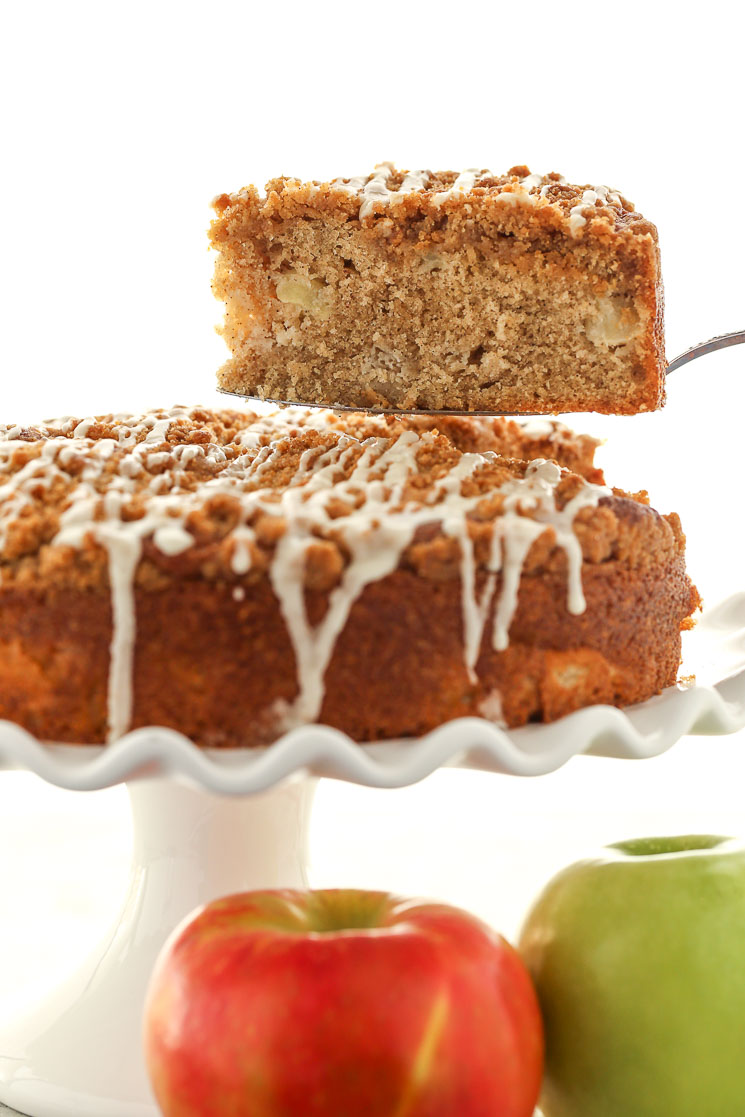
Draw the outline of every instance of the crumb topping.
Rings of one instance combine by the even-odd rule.
[[[112,415],[81,420],[70,417],[30,428],[0,426],[0,570],[4,581],[20,576],[52,547],[62,551],[55,564],[73,563],[112,532],[137,536],[147,543],[146,558],[183,571],[186,561],[212,577],[251,572],[252,577],[266,574],[272,549],[308,502],[329,512],[312,525],[312,536],[332,544],[309,555],[304,570],[309,583],[331,585],[346,559],[342,522],[356,520],[374,494],[388,516],[418,516],[416,542],[445,534],[443,526],[455,498],[467,500],[466,525],[476,541],[479,561],[485,562],[484,539],[506,507],[505,484],[522,481],[525,499],[517,500],[520,518],[540,520],[525,459],[538,456],[530,441],[548,458],[576,438],[559,423],[544,421],[521,425],[505,420],[408,419],[292,408],[263,415],[240,411],[177,407],[140,416]],[[558,513],[581,492],[597,497],[597,489],[568,471],[551,470],[551,496]],[[517,457],[508,459],[491,450],[497,435]],[[374,517],[367,516],[370,532],[379,530]]]
[[[267,182],[263,208],[271,209],[275,198],[311,207],[328,208],[329,204],[344,207],[362,223],[372,223],[374,218],[408,216],[417,211],[435,215],[475,203],[488,207],[526,207],[537,212],[550,211],[562,220],[572,238],[580,236],[590,221],[611,227],[637,226],[640,232],[647,232],[650,226],[619,191],[603,185],[572,185],[559,173],[534,174],[525,166],[515,166],[503,175],[485,169],[471,168],[461,172],[399,171],[389,161],[377,165],[371,173],[355,177],[336,179],[329,183],[303,183],[299,180],[283,177]],[[212,203],[219,216],[231,207],[247,202],[253,205],[262,200],[254,187],[246,187],[232,194],[220,194]]]

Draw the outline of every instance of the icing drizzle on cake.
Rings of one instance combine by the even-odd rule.
[[[407,172],[398,188],[388,185],[396,170],[390,161],[376,165],[371,174],[347,179],[336,179],[329,185],[336,190],[360,197],[359,219],[363,220],[374,212],[377,207],[394,205],[408,194],[428,189],[433,177],[431,172],[424,170]],[[530,173],[521,177],[515,176],[503,184],[495,196],[499,200],[507,204],[552,204],[547,196],[552,186],[565,185],[567,180],[560,176],[546,176]],[[580,200],[569,211],[568,224],[571,235],[576,237],[587,222],[587,213],[598,205],[621,209],[623,204],[619,193],[606,186],[600,185],[585,189]],[[451,199],[465,195],[481,184],[499,177],[491,171],[470,168],[459,173],[451,185],[434,191],[431,196],[432,204],[438,208]]]
[[[584,190],[581,200],[571,208],[568,221],[570,232],[575,237],[579,230],[587,224],[586,210],[595,208],[598,203],[604,206],[609,206],[619,209],[623,207],[619,193],[604,186],[597,186],[593,188]]]
[[[109,740],[126,733],[132,719],[137,575],[146,541],[166,557],[182,554],[196,545],[190,517],[213,499],[226,499],[237,503],[237,519],[229,534],[232,570],[237,579],[250,573],[261,544],[258,522],[270,520],[276,536],[267,571],[294,649],[297,675],[297,697],[276,713],[281,730],[319,718],[327,668],[352,607],[366,586],[393,573],[421,531],[435,528],[459,547],[465,666],[473,682],[488,619],[494,617],[488,637],[497,651],[507,648],[524,562],[534,542],[549,529],[567,559],[567,608],[572,614],[584,611],[581,546],[572,526],[580,509],[594,506],[610,490],[582,481],[565,504],[556,501],[563,472],[553,461],[537,460],[499,484],[478,483],[500,460],[494,452],[456,454],[450,466],[421,486],[420,456],[436,447],[439,435],[405,430],[394,437],[357,437],[334,428],[327,413],[294,408],[264,416],[245,416],[245,426],[225,441],[199,430],[200,442],[176,440],[201,409],[176,408],[137,416],[116,416],[104,422],[109,435],[95,438],[98,419],[65,419],[28,432],[16,426],[0,430],[0,554],[14,529],[54,486],[65,486],[59,522],[47,546],[79,549],[93,542],[107,552],[112,608],[108,701]],[[312,548],[330,539],[345,557],[321,621],[312,624],[306,607],[305,572]],[[479,578],[472,528],[474,518],[488,521],[491,534],[485,577]],[[277,474],[294,448],[294,473],[277,484]]]

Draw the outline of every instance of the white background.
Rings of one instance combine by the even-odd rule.
[[[501,172],[516,163],[622,189],[660,228],[666,289],[669,356],[713,334],[745,327],[744,287],[742,38],[723,4],[519,4],[351,3],[251,4],[3,3],[0,35],[4,168],[0,181],[1,421],[217,400],[212,385],[225,348],[213,331],[220,312],[209,291],[212,262],[205,243],[211,196],[280,174],[321,179],[364,172],[386,158],[405,168],[486,166]],[[319,793],[313,832],[313,883],[386,887],[441,896],[472,908],[511,934],[546,874],[595,843],[647,832],[702,830],[741,833],[742,739],[685,741],[663,759],[641,763],[577,760],[557,775],[530,782],[470,773],[439,773],[415,789],[383,793],[324,783]],[[126,873],[130,834],[124,790],[78,796],[56,791],[21,773],[0,775],[0,997],[25,1002],[87,952],[116,908]],[[576,425],[610,438],[602,460],[613,482],[630,489],[647,487],[657,508],[679,510],[688,533],[691,572],[710,603],[745,585],[742,551],[742,458],[745,351],[731,350],[675,373],[664,412],[632,419],[579,418]]]

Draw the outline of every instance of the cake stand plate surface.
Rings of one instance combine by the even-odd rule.
[[[745,592],[713,608],[686,639],[683,674],[696,674],[696,680],[624,711],[602,705],[581,710],[555,723],[509,731],[477,717],[452,721],[420,739],[359,745],[339,731],[318,725],[296,729],[267,748],[201,751],[181,734],[162,728],[139,729],[107,747],[42,744],[17,726],[0,721],[0,769],[28,769],[58,787],[92,791],[126,781],[133,814],[134,849],[129,888],[116,924],[83,967],[22,1019],[3,1020],[0,1005],[0,1101],[31,1117],[154,1117],[158,1112],[149,1089],[141,1051],[141,1023],[145,990],[158,952],[175,927],[192,909],[221,895],[251,888],[306,886],[308,821],[317,777],[330,777],[376,787],[401,787],[421,780],[441,766],[459,766],[530,777],[551,772],[581,752],[636,760],[661,754],[686,734],[726,734],[745,728]]]

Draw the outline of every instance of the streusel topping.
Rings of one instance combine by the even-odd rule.
[[[644,220],[634,212],[634,206],[615,189],[601,185],[573,185],[558,173],[534,174],[525,166],[515,166],[503,175],[481,168],[471,168],[461,172],[399,171],[389,161],[377,165],[369,174],[348,178],[338,178],[329,183],[314,182],[304,183],[297,179],[281,178],[272,180],[266,184],[266,204],[271,204],[272,195],[310,205],[325,204],[328,199],[358,207],[356,216],[362,221],[388,214],[394,218],[398,211],[411,212],[412,208],[446,212],[452,206],[478,199],[509,206],[550,207],[565,219],[571,236],[578,236],[592,218],[612,227],[633,214],[638,222]],[[255,201],[260,197],[254,187],[245,187],[237,192],[217,196],[212,204],[218,213],[245,200]]]

